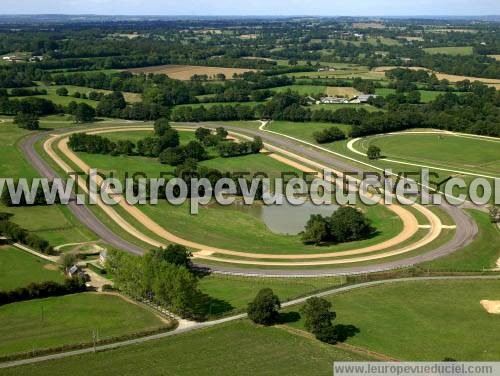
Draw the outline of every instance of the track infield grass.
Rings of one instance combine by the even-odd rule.
[[[369,145],[375,145],[379,147],[385,157],[399,160],[432,165],[438,167],[442,166],[476,172],[482,172],[500,175],[500,140],[481,139],[437,134],[396,134],[392,135],[376,136],[364,139],[353,146],[360,151],[366,151]]]

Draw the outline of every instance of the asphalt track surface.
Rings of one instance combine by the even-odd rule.
[[[477,224],[460,208],[445,204],[441,206],[453,219],[456,225],[456,230],[453,239],[438,248],[419,255],[404,259],[375,264],[332,269],[298,269],[294,270],[276,269],[242,268],[231,266],[210,265],[196,262],[196,266],[208,268],[214,272],[226,274],[255,276],[298,277],[311,277],[354,274],[368,273],[396,269],[412,266],[419,263],[430,261],[449,254],[463,247],[472,241],[478,232]],[[304,157],[342,171],[360,174],[364,171],[359,169],[340,157],[325,153],[290,139],[260,130],[224,125],[228,129],[250,137],[258,136],[262,138],[263,142],[287,150]],[[145,253],[143,249],[123,239],[110,230],[84,205],[77,205],[75,199],[69,203],[69,208],[79,221],[86,226],[105,242],[119,249],[138,255]],[[45,134],[35,134],[24,139],[20,145],[27,159],[42,177],[52,179],[58,176],[52,167],[39,155],[34,146]],[[175,123],[179,126],[197,128],[201,126],[215,128],[222,124],[206,122],[208,123]],[[55,133],[66,131],[69,129],[64,129]]]

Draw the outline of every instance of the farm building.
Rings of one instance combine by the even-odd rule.
[[[372,94],[361,94],[351,99],[348,103],[356,104],[363,103],[367,103],[370,98],[376,98],[376,95]]]
[[[349,103],[349,102],[346,98],[338,97],[324,97],[315,103],[320,104],[342,104]]]

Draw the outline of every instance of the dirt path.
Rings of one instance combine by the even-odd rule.
[[[417,210],[421,211],[427,218],[431,226],[429,233],[417,242],[399,249],[379,254],[354,258],[316,261],[288,262],[278,262],[229,259],[211,256],[213,253],[224,254],[245,258],[297,260],[325,258],[332,258],[370,253],[392,247],[410,238],[418,231],[418,223],[415,217],[407,210],[400,206],[394,205],[386,206],[400,217],[404,225],[404,230],[395,237],[384,242],[368,247],[340,252],[317,254],[298,254],[280,255],[243,252],[224,249],[209,246],[184,239],[169,232],[138,209],[122,200],[119,205],[129,214],[158,236],[170,242],[181,244],[202,251],[194,255],[200,258],[233,263],[263,265],[284,265],[288,266],[301,265],[317,265],[340,264],[373,260],[396,255],[413,250],[431,242],[438,236],[441,230],[441,223],[438,217],[427,209],[416,204]],[[67,146],[69,135],[78,131],[76,131],[52,136],[44,144],[44,149],[51,158],[66,172],[74,170],[62,160],[53,149],[53,143],[58,140],[58,147],[64,155],[83,171],[87,171],[91,168],[86,164],[74,153]],[[136,238],[156,247],[166,245],[141,232],[119,215],[113,207],[106,204],[99,197],[97,203],[106,214],[123,229]],[[266,148],[281,155],[272,154],[273,158],[306,171],[319,171],[330,168],[271,145],[266,145]],[[122,132],[151,129],[151,126],[128,126],[126,127],[115,127],[97,128],[86,132],[93,134],[115,132]],[[88,193],[84,179],[78,178],[78,183],[81,188]],[[231,131],[231,133],[239,137],[249,138],[248,137]],[[100,184],[101,178],[96,176],[96,182]],[[293,158],[293,161],[287,157]]]
[[[399,359],[394,358],[384,354],[372,351],[362,347],[339,342],[334,345],[333,346],[340,349],[350,352],[370,357],[380,361],[399,361]],[[275,325],[275,327],[283,330],[292,334],[307,338],[317,342],[318,341],[313,334],[303,330],[284,325]],[[331,346],[333,345],[328,344],[324,344],[327,346]]]

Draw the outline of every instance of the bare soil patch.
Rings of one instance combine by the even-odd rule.
[[[214,78],[215,75],[220,74],[224,74],[229,79],[233,77],[233,73],[240,74],[250,71],[255,71],[254,69],[234,68],[200,66],[183,65],[163,65],[159,66],[154,66],[139,68],[128,69],[128,71],[135,74],[146,73],[144,74],[150,73],[165,74],[173,79],[182,80],[190,80],[193,75],[206,75],[210,78]]]
[[[480,303],[487,312],[491,314],[500,314],[500,301],[482,300],[481,299]]]
[[[330,96],[346,97],[348,98],[356,96],[361,94],[362,93],[352,87],[327,87],[327,95]]]

